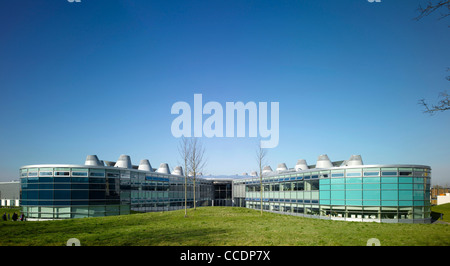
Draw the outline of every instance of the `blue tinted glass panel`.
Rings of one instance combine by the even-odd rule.
[[[70,177],[57,177],[59,178],[54,178],[54,182],[57,183],[70,183],[70,179],[71,181]]]
[[[89,174],[86,172],[72,172],[72,176],[86,176]]]
[[[53,190],[40,190],[39,193],[39,199],[45,199],[43,200],[47,199],[51,199],[52,201],[53,197]]]
[[[346,176],[349,177],[360,177],[361,175],[361,173],[346,173]]]
[[[55,190],[54,193],[54,199],[56,200],[67,199],[71,199],[71,195],[70,190]]]
[[[76,177],[72,177],[72,180],[71,178],[72,183],[88,183],[89,181],[89,179],[88,178]]]
[[[55,190],[60,189],[71,189],[71,184],[67,184],[61,183],[62,184],[56,183],[58,184],[54,184],[54,188]]]
[[[89,199],[89,191],[85,190],[72,190],[71,197],[73,199]]]
[[[81,189],[85,190],[89,189],[89,184],[73,184],[72,182],[71,188],[74,189]]]
[[[43,183],[39,184],[39,189],[53,189],[53,184],[46,184],[44,183],[42,184]]]
[[[397,176],[397,172],[395,171],[382,171],[382,176]]]
[[[379,176],[379,172],[377,171],[373,171],[369,172],[364,172],[364,176],[366,177],[367,176]]]
[[[105,175],[105,173],[99,173],[91,172],[90,175],[92,177],[104,177]]]

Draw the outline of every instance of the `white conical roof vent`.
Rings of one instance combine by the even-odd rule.
[[[141,159],[139,166],[138,165],[138,170],[149,171],[147,172],[152,172],[153,170],[150,163],[148,159],[143,159],[142,161]]]
[[[333,166],[330,160],[326,154],[324,155],[320,155],[317,160],[316,167],[314,168],[332,168]]]
[[[288,170],[286,165],[285,163],[282,163],[278,164],[278,165],[276,170],[279,171],[283,171]]]
[[[181,166],[176,166],[174,169],[172,174],[176,175],[183,176],[183,170]]]
[[[169,174],[170,174],[170,172],[169,167],[167,163],[161,163],[160,166],[156,172],[160,173]]]
[[[103,165],[98,158],[97,155],[88,155],[85,161],[85,165],[96,166],[103,166]]]
[[[132,169],[132,165],[131,161],[130,156],[126,155],[121,155],[118,160],[115,164],[114,167],[125,168]]]
[[[250,175],[252,176],[256,176],[259,174],[255,171],[253,171],[253,173],[252,171]]]
[[[347,166],[356,166],[363,165],[362,159],[361,155],[352,155],[348,161],[346,163]]]
[[[298,171],[309,169],[308,168],[306,161],[307,160],[301,159],[300,158],[295,166],[295,170]]]
[[[265,174],[265,173],[269,173],[273,171],[271,167],[269,166],[265,166],[263,169],[262,173]]]
[[[242,173],[242,176],[248,176],[248,174],[249,173],[246,172]]]

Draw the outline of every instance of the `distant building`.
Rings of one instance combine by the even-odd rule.
[[[446,204],[446,203],[450,203],[450,193],[447,193],[439,195],[437,197],[437,205]]]
[[[1,198],[0,205],[2,207],[19,207],[20,195],[20,182],[18,181],[12,181],[8,182],[0,182],[0,200]]]

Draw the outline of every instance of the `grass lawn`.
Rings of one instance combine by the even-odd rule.
[[[185,246],[308,246],[365,246],[369,238],[378,238],[382,246],[418,245],[423,246],[450,246],[450,224],[395,224],[335,221],[299,217],[269,213],[264,213],[262,218],[259,211],[244,208],[224,207],[203,207],[196,210],[188,209],[188,218],[184,218],[184,210],[156,213],[147,213],[117,216],[65,220],[57,221],[24,222],[0,221],[0,245],[6,246],[15,245],[64,246],[69,238],[78,238],[83,246],[106,246],[110,245],[119,246]],[[433,214],[444,213],[444,220],[448,221],[450,217],[450,204],[432,207]],[[5,209],[0,209],[0,214],[4,213]]]

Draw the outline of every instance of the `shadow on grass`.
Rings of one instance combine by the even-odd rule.
[[[441,216],[443,216],[443,213],[432,211],[430,215],[431,217],[431,222],[433,223],[439,220],[440,218],[442,221]]]

